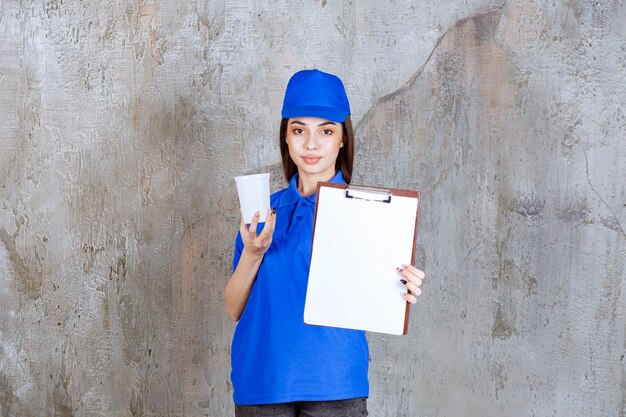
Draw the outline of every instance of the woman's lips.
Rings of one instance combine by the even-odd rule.
[[[318,162],[321,158],[322,157],[314,156],[304,156],[302,157],[306,164],[314,164]]]

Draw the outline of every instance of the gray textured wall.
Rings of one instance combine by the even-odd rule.
[[[316,67],[342,75],[351,98],[358,137],[355,183],[417,188],[423,192],[417,259],[429,275],[406,337],[371,335],[371,416],[626,416],[626,273],[626,115],[626,7],[622,1],[469,0],[368,2],[308,1],[291,5],[249,1],[144,1],[2,0],[0,7],[0,361],[0,416],[232,416],[229,350],[233,326],[222,309],[222,292],[230,272],[231,248],[238,221],[232,176],[247,172],[273,171],[273,189],[282,188],[276,132],[284,84],[295,69]]]

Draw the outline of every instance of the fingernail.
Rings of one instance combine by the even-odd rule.
[[[403,284],[407,284],[407,280],[403,279],[400,279],[400,282]]]
[[[276,212],[276,208],[272,208],[272,214],[275,214]]]
[[[398,272],[403,272],[403,268],[398,267],[396,268]]]

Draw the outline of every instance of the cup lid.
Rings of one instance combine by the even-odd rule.
[[[269,177],[271,173],[261,173],[259,174],[246,175],[240,176],[236,176],[235,179],[236,181],[253,180]]]

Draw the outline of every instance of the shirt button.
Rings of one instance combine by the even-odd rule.
[[[301,220],[302,216],[296,216],[296,220]]]
[[[302,207],[306,207],[308,205],[304,202],[302,202],[301,205]]]

